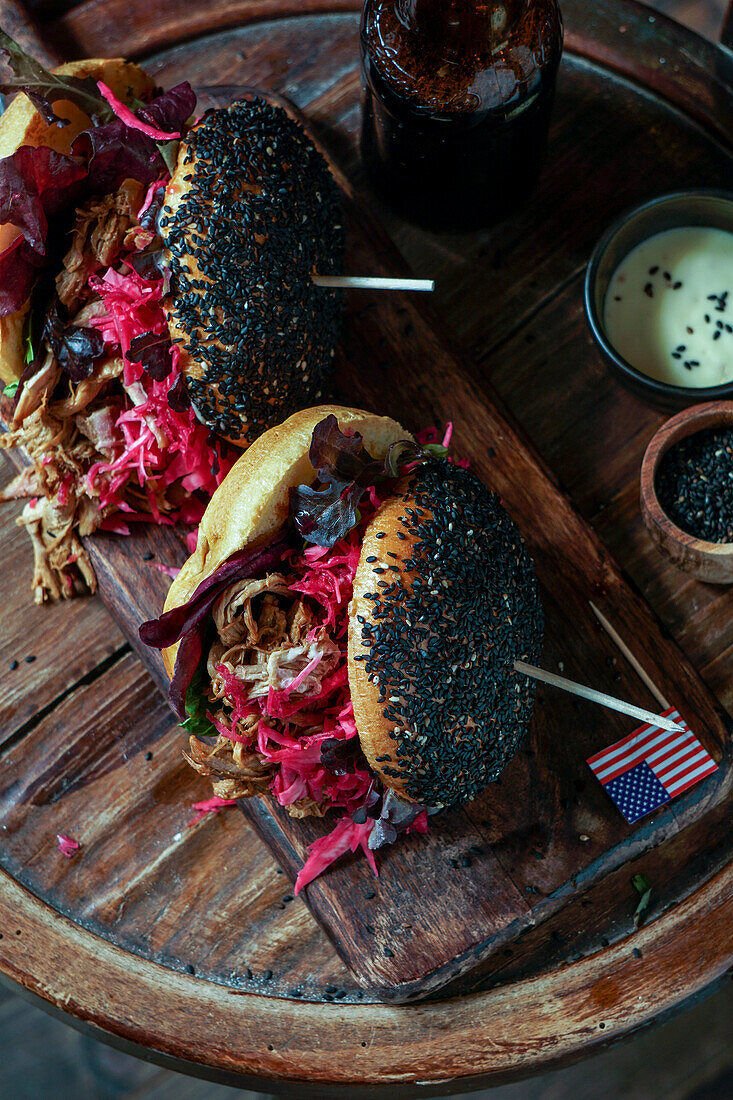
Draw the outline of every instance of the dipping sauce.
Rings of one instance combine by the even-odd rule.
[[[619,354],[637,370],[659,381],[688,388],[718,386],[733,380],[733,233],[714,228],[688,227],[672,229],[653,236],[633,249],[618,266],[610,282],[604,305],[604,325],[607,338]]]

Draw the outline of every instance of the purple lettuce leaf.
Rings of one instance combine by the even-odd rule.
[[[156,238],[152,245],[141,251],[131,254],[128,258],[128,262],[140,276],[151,281],[155,281],[165,277],[166,271],[165,253],[159,238]]]
[[[369,770],[369,765],[363,753],[358,735],[347,738],[328,737],[321,744],[321,764],[334,775],[353,774],[357,769],[364,770]]]
[[[120,120],[115,118],[112,122],[91,128],[79,134],[72,144],[72,155],[81,157],[89,166],[88,186],[91,191],[104,193],[116,190],[126,178],[133,178],[146,185],[155,181],[167,170],[155,140],[137,130],[130,129]]]
[[[68,323],[62,315],[59,301],[55,300],[50,307],[45,324],[42,343],[47,342],[61,368],[73,382],[78,382],[91,375],[95,361],[104,354],[104,338],[98,330]]]
[[[190,398],[185,385],[184,376],[180,375],[172,388],[168,391],[167,396],[168,404],[174,411],[182,413],[186,411],[190,406]],[[211,465],[218,464],[218,460],[214,459]],[[217,469],[214,473],[219,473]]]
[[[320,490],[301,484],[291,492],[291,514],[297,530],[307,542],[324,547],[331,547],[348,533],[359,521],[358,504],[366,490],[357,484],[334,481]]]
[[[161,150],[169,147],[170,143],[159,144],[152,138],[128,126],[118,117],[109,122],[82,132],[73,142],[72,153],[84,157],[89,167],[89,185],[92,190],[105,192],[116,189],[126,178],[132,178],[149,185],[169,170]],[[188,117],[193,113],[196,103],[195,94],[188,83],[184,82],[139,108],[136,113],[140,120],[168,132],[180,131]]]
[[[270,545],[256,549],[245,548],[231,556],[200,584],[186,603],[142,624],[138,634],[145,645],[160,649],[166,648],[180,641],[173,678],[169,692],[169,699],[176,714],[183,720],[186,716],[185,705],[187,689],[199,663],[212,608],[221,592],[235,580],[246,577],[258,577],[279,566],[288,542],[282,537]]]
[[[394,843],[398,835],[405,831],[427,807],[404,799],[389,787],[383,797],[379,815],[376,819],[368,841],[369,848],[375,850],[387,844]]]
[[[373,459],[364,446],[361,434],[346,435],[340,431],[336,417],[331,414],[315,426],[308,455],[323,488],[315,489],[307,485],[299,485],[291,493],[290,508],[295,527],[307,542],[330,548],[348,533],[359,521],[358,505],[368,487],[386,479],[398,477],[402,466],[408,463],[428,460],[430,452],[418,444],[408,440],[393,442],[384,461]]]
[[[126,355],[127,360],[141,363],[144,369],[153,380],[162,381],[170,374],[173,364],[171,356],[171,342],[167,329],[164,334],[146,333],[134,338]]]
[[[164,92],[138,109],[135,113],[140,120],[166,133],[180,132],[196,108],[196,95],[189,83],[185,81]]]

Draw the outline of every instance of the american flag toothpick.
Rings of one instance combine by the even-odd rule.
[[[717,769],[717,765],[674,708],[669,708],[663,715],[683,727],[683,733],[672,733],[645,723],[631,734],[588,759],[587,763],[628,822],[632,824],[684,792]]]

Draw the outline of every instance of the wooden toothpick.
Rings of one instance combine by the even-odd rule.
[[[621,700],[521,661],[515,659],[514,664],[516,671],[547,684],[556,687],[620,713],[625,714],[648,724],[673,732],[685,732],[683,728],[669,719],[653,713]]]
[[[591,609],[603,627],[653,695],[664,709],[669,709],[671,705],[612,625],[600,610],[593,602],[589,601]]]
[[[375,277],[340,276],[316,275],[311,276],[314,285],[326,288],[387,290],[415,291],[432,292],[434,288],[434,280],[409,278]]]

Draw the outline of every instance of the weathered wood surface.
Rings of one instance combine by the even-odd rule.
[[[581,312],[579,272],[595,235],[621,208],[662,188],[692,182],[722,185],[730,180],[730,163],[698,128],[592,65],[568,60],[564,67],[549,170],[542,190],[522,216],[498,230],[470,238],[432,238],[393,224],[394,235],[415,269],[439,277],[438,306],[479,358],[479,380],[490,377],[550,464],[721,698],[730,706],[730,616],[725,594],[679,578],[652,554],[638,516],[638,465],[645,442],[661,419],[627,396],[603,373],[590,348]],[[284,902],[288,893],[269,858],[236,815],[205,821],[155,857],[160,876],[136,882],[114,902],[105,894],[107,857],[117,880],[125,842],[113,833],[131,829],[130,852],[151,843],[151,835],[128,802],[115,809],[120,790],[120,731],[127,723],[100,692],[107,674],[111,692],[132,659],[124,656],[91,690],[105,747],[91,746],[93,721],[81,729],[79,751],[64,740],[73,706],[36,727],[50,760],[62,752],[93,776],[80,792],[111,792],[112,805],[82,863],[65,863],[47,842],[50,829],[69,830],[49,817],[35,834],[37,816],[64,807],[58,792],[15,824],[10,838],[30,888],[91,925],[108,936],[138,937],[138,950],[147,950],[149,929],[156,929],[150,955],[176,969],[191,963],[198,973],[224,984],[233,969],[240,997],[226,999],[247,1007],[247,1041],[204,1044],[196,1055],[200,1061],[254,1073],[273,1072],[258,1054],[270,1042],[269,998],[246,996],[254,988],[286,996],[300,988],[314,1000],[347,990],[346,1000],[356,999],[356,990],[299,902]],[[355,1035],[346,1030],[338,1047],[357,1081],[436,1077],[448,1072],[419,1026],[451,1028],[451,1047],[462,1050],[462,1026],[481,1036],[482,1055],[454,1058],[452,1074],[496,1074],[547,1063],[629,1030],[698,991],[724,969],[725,942],[710,944],[703,974],[691,965],[680,899],[718,905],[721,892],[701,894],[700,885],[729,857],[712,849],[705,818],[636,862],[659,885],[653,919],[663,910],[675,933],[664,939],[659,918],[644,933],[664,946],[661,967],[634,971],[643,1002],[623,1021],[628,971],[622,973],[623,1008],[608,1028],[598,1028],[598,1003],[590,994],[620,962],[603,938],[631,948],[629,917],[634,902],[625,867],[594,890],[581,894],[539,932],[529,932],[482,978],[502,985],[465,1001],[472,1011],[428,1019],[421,1008],[399,1011],[400,1036],[425,1044],[419,1070],[395,1050],[376,1044],[370,1079],[364,1072]],[[353,65],[354,19],[337,15],[321,21],[248,28],[174,51],[154,64],[166,81],[190,76],[197,83],[250,80],[284,91],[305,106],[338,159],[354,176],[358,81]],[[548,1044],[531,1025],[510,1051],[501,1012],[505,994],[528,1006],[538,998],[551,1005],[555,1038]],[[183,825],[188,816],[187,775],[174,769],[152,782],[154,808],[175,807],[178,817],[156,819],[164,830]],[[58,1002],[63,997],[31,951],[24,966],[20,942],[6,936],[0,947],[13,955],[13,972]],[[724,76],[726,61],[679,34],[675,64],[686,55],[678,80],[687,89],[714,60]],[[75,984],[76,1011],[128,1036],[132,1031],[85,987]],[[278,1073],[295,1078],[311,1071],[297,1043],[277,1052]],[[139,676],[125,681],[131,718],[151,705],[149,684]],[[319,1027],[332,1045],[353,1008],[326,1007]],[[619,5],[629,38],[640,51],[645,48],[642,19],[631,5]],[[237,879],[211,883],[194,854],[230,868],[235,850]],[[730,108],[716,77],[703,108],[725,119]],[[99,940],[89,939],[81,956],[88,971],[99,964]],[[575,1000],[568,981],[585,964],[586,996]],[[394,1011],[374,1006],[368,1018],[394,1028]],[[687,986],[679,973],[666,985],[663,971],[687,959]],[[152,767],[177,735],[171,728],[153,749]],[[25,773],[21,748],[34,729],[12,746],[17,776]],[[629,163],[656,164],[658,175],[629,175]],[[292,1030],[307,1026],[310,1018],[293,1000]],[[569,803],[580,813],[587,794],[573,783]],[[93,652],[80,631],[69,636],[78,654]],[[150,1015],[146,1043],[172,1050],[157,1034]],[[587,959],[553,975],[552,967],[579,954]],[[711,823],[721,841],[727,834],[725,816]],[[65,892],[77,875],[77,895],[66,909]],[[507,285],[517,280],[522,293],[512,298]],[[382,349],[375,347],[377,368],[386,361]],[[272,905],[257,909],[260,890]],[[240,947],[231,940],[232,913]],[[620,165],[617,149],[629,151]],[[612,5],[597,5],[607,17]]]
[[[721,42],[726,46],[733,49],[733,2],[729,3],[725,16],[721,33]]]
[[[429,838],[411,838],[380,853],[380,876],[376,884],[366,861],[344,860],[306,890],[306,901],[357,978],[387,999],[405,1000],[433,991],[471,969],[525,929],[562,907],[565,893],[579,877],[592,881],[627,860],[633,852],[652,847],[726,797],[730,780],[725,757],[715,779],[658,812],[648,824],[631,831],[597,785],[589,787],[579,814],[563,809],[571,783],[586,774],[585,759],[631,727],[629,722],[551,691],[543,694],[524,752],[505,772],[501,782],[469,807],[433,819]],[[456,422],[456,452],[469,459],[475,472],[500,495],[523,532],[536,561],[547,617],[544,662],[550,667],[564,666],[574,678],[613,692],[612,646],[595,623],[589,600],[594,600],[634,648],[663,695],[675,701],[718,761],[727,739],[725,721],[676,648],[660,635],[658,629],[582,520],[573,512],[524,441],[505,419],[490,392],[470,385],[448,342],[436,335],[418,305],[396,295],[352,295],[337,369],[340,385],[356,404],[389,412],[413,430],[434,420]],[[108,538],[93,544],[102,598],[148,664],[152,655],[136,642],[139,623],[159,612],[164,586],[154,571],[140,566],[150,549],[158,560],[180,560],[180,546],[170,532],[153,528],[127,540]],[[329,823],[296,821],[268,801],[241,804],[292,878],[302,864],[308,844],[326,833]],[[388,273],[401,263],[377,225],[367,221],[341,178],[345,205],[349,270]],[[623,679],[625,696],[655,705],[632,673]],[[230,102],[236,89],[203,97],[201,105]],[[389,357],[389,367],[373,369],[380,355]],[[419,374],[424,362],[431,362],[430,373]]]

